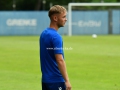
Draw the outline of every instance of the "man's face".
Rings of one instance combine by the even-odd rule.
[[[67,20],[66,16],[66,12],[62,12],[62,13],[57,15],[57,22],[56,22],[58,27],[63,27],[65,24]]]

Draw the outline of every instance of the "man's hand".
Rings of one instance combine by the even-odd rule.
[[[71,85],[69,81],[67,81],[65,82],[66,88],[66,90],[71,90]]]

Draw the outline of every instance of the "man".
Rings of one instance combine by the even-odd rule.
[[[42,90],[71,90],[71,84],[70,84],[66,68],[66,65],[64,59],[63,44],[62,37],[57,33],[59,32],[57,32],[59,28],[64,26],[66,21],[67,21],[66,16],[66,9],[63,7],[59,5],[54,5],[56,6],[52,6],[49,11],[49,15],[48,13],[50,20],[50,26],[43,31],[40,37],[40,59],[42,75]]]

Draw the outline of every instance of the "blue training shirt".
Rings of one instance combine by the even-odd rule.
[[[42,82],[49,83],[60,82],[64,82],[64,80],[58,68],[58,66],[55,58],[55,54],[62,54],[64,59],[63,44],[62,38],[55,29],[51,28],[46,28],[42,33],[40,37],[40,61],[41,65],[42,77]]]

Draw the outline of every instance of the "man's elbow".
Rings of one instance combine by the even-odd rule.
[[[57,64],[58,63],[63,63],[64,61],[62,54],[56,54],[55,56]]]

